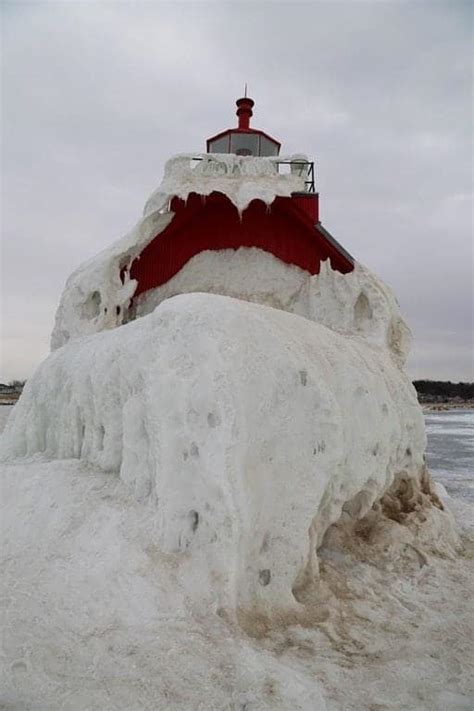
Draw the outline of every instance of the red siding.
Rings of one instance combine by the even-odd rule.
[[[294,193],[291,198],[294,203],[310,217],[314,226],[319,220],[319,193]]]
[[[240,218],[237,210],[228,198],[220,193],[212,193],[208,198],[192,193],[186,202],[178,198],[172,198],[171,207],[175,215],[169,226],[145,247],[140,256],[132,263],[130,276],[138,281],[136,295],[167,282],[195,255],[206,250],[237,249],[241,247],[257,247],[269,252],[286,263],[296,265],[312,274],[319,273],[321,259],[329,257],[333,268],[345,273],[352,271],[354,265],[315,229],[314,210],[298,204],[298,199],[277,197],[269,208],[260,200],[253,200]]]

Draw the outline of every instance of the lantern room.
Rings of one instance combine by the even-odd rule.
[[[207,153],[229,153],[244,156],[256,156],[265,157],[278,156],[281,144],[263,131],[250,128],[250,119],[253,114],[254,101],[246,96],[237,100],[236,104],[237,108],[238,126],[233,129],[229,129],[212,137],[207,140]]]

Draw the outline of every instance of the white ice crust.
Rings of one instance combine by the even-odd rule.
[[[425,441],[423,419],[413,387],[391,357],[389,349],[367,343],[361,337],[346,337],[294,314],[217,295],[187,294],[164,301],[153,313],[112,331],[82,338],[52,353],[28,383],[2,437],[2,452],[7,458],[30,457],[38,453],[50,459],[79,459],[117,475],[138,500],[156,504],[157,544],[165,553],[192,552],[186,563],[190,589],[232,611],[294,607],[293,588],[301,582],[318,576],[317,550],[328,527],[340,518],[344,506],[358,519],[401,477],[420,489]],[[198,570],[201,590],[195,587]]]
[[[128,271],[122,271],[129,267],[145,246],[169,225],[174,215],[169,209],[170,201],[174,195],[185,200],[192,191],[205,196],[215,191],[225,194],[241,213],[253,199],[259,199],[270,205],[277,196],[290,196],[293,192],[305,190],[304,176],[294,172],[279,175],[275,159],[244,157],[228,154],[195,154],[174,156],[166,164],[162,183],[146,202],[143,216],[131,232],[78,268],[67,280],[56,315],[51,341],[52,349],[58,348],[73,338],[111,328],[121,324],[129,318],[128,304],[136,289],[136,282],[129,279]],[[120,273],[125,274],[126,280],[122,285]]]
[[[184,293],[202,292],[226,295],[243,300],[266,305],[302,316],[342,334],[355,336],[388,349],[395,361],[402,365],[407,357],[411,340],[410,331],[401,316],[398,305],[391,289],[361,264],[356,264],[354,271],[344,274],[332,269],[329,260],[321,263],[320,274],[312,276],[299,267],[286,264],[272,255],[257,248],[242,248],[234,250],[205,251],[195,256],[173,277],[164,285],[143,293],[135,299],[135,316],[142,316],[151,312],[167,298]]]
[[[398,306],[391,290],[367,269],[358,264],[348,276],[332,270],[328,261],[322,264],[320,274],[312,276],[304,270],[287,264],[268,253],[256,248],[241,248],[237,250],[206,251],[195,256],[168,283],[137,296],[132,311],[128,305],[137,285],[127,270],[135,258],[150,241],[170,224],[174,214],[169,211],[170,198],[175,195],[185,199],[192,191],[206,196],[214,191],[223,192],[242,212],[252,199],[257,198],[269,204],[279,195],[286,196],[304,188],[304,178],[295,173],[278,174],[274,159],[205,154],[193,156],[178,156],[167,161],[163,182],[146,203],[143,218],[130,233],[74,272],[68,280],[59,305],[51,341],[52,349],[58,348],[74,338],[116,327],[131,319],[148,313],[169,296],[192,292],[211,292],[268,305],[297,314],[345,334],[355,334],[389,347],[394,357],[401,363],[406,359],[410,340],[409,331],[400,316]],[[121,282],[120,273],[125,274],[125,284]]]
[[[134,314],[127,309],[137,284],[118,275],[171,220],[169,196],[224,191],[241,211],[254,196],[269,202],[302,187],[300,176],[277,176],[273,160],[207,156],[200,162],[183,155],[168,162],[162,186],[147,202],[143,218],[133,232],[80,268],[68,280],[57,314],[51,353],[28,382],[0,440],[6,493],[3,514],[8,615],[5,655],[11,663],[5,678],[6,702],[66,709],[145,708],[325,711],[318,678],[302,674],[297,663],[280,664],[281,628],[295,647],[304,651],[310,626],[315,650],[331,639],[343,647],[347,618],[375,620],[367,591],[376,588],[387,610],[403,608],[383,586],[396,565],[411,570],[426,566],[428,549],[454,560],[458,544],[450,516],[443,511],[424,464],[425,436],[422,412],[404,368],[410,337],[391,290],[360,264],[346,276],[332,270],[327,261],[315,277],[260,250],[247,248],[200,253],[166,284],[135,299]],[[355,701],[336,675],[330,683],[346,709],[359,709],[366,692]],[[255,636],[273,633],[272,654],[242,636],[242,630]],[[340,591],[351,579],[359,598],[345,609]],[[324,599],[330,619],[322,634],[318,633]],[[366,563],[368,540],[379,568]],[[359,654],[360,629],[356,628],[353,655]],[[440,695],[425,708],[445,708]],[[321,577],[322,549],[326,558],[325,576]],[[145,671],[130,663],[136,654]]]

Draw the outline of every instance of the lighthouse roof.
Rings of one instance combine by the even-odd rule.
[[[236,101],[237,108],[238,126],[234,128],[225,130],[207,139],[207,153],[233,153],[238,155],[264,157],[273,156],[278,156],[281,147],[281,143],[265,132],[250,127],[250,119],[253,114],[254,101],[250,97],[244,96]]]

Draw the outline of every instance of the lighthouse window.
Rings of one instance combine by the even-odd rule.
[[[258,135],[254,134],[238,133],[233,133],[231,136],[231,153],[234,153],[238,155],[258,155]]]
[[[264,136],[260,136],[260,156],[274,156],[278,155],[278,145]]]
[[[209,153],[229,153],[229,136],[225,136],[212,141],[209,145]]]

